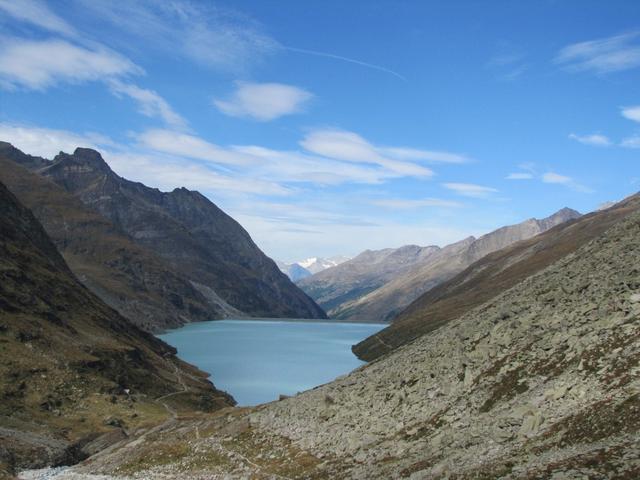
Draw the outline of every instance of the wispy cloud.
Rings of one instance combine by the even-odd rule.
[[[313,96],[310,92],[294,86],[277,83],[259,83],[237,82],[234,94],[227,100],[213,100],[214,105],[222,112],[228,115],[239,117],[250,117],[260,121],[269,121],[287,115],[301,112],[304,106]]]
[[[514,172],[516,173],[511,173],[504,177],[508,180],[529,180],[534,178],[534,174],[527,172]]]
[[[6,88],[24,87],[30,89],[41,90],[60,82],[79,83],[121,77],[143,73],[142,69],[126,58],[117,53],[105,48],[90,49],[72,44],[64,40],[26,40],[15,38],[0,37],[0,80]]]
[[[377,147],[378,151],[384,154],[400,160],[421,161],[436,163],[464,164],[472,160],[466,155],[448,152],[424,150],[410,148],[388,147]]]
[[[138,105],[140,113],[149,117],[159,117],[163,122],[172,127],[182,129],[187,127],[187,120],[173,110],[169,103],[156,92],[152,90],[142,88],[130,83],[125,83],[114,79],[108,83],[111,90],[117,97],[126,96],[135,101]]]
[[[141,146],[157,151],[173,155],[187,157],[223,165],[242,166],[255,165],[256,161],[249,156],[218,146],[199,137],[176,131],[157,129],[151,129],[135,136]]]
[[[604,74],[632,69],[640,66],[640,44],[638,40],[640,32],[635,31],[600,39],[581,42],[569,45],[560,50],[554,61],[571,71],[590,71],[600,74]]]
[[[119,31],[122,35],[112,37],[111,41],[116,42],[121,48],[128,48],[129,43],[140,44],[140,40],[144,40],[148,48],[164,51],[182,56],[201,65],[227,71],[238,72],[245,70],[279,48],[278,44],[273,38],[266,34],[257,22],[231,9],[227,9],[209,2],[194,2],[179,0],[168,2],[161,2],[149,0],[115,2],[108,0],[75,0],[76,4],[97,21],[102,23],[106,22]],[[134,37],[137,42],[129,42]]]
[[[330,53],[287,46],[283,46],[284,49],[292,52],[297,53],[322,57],[346,62],[382,72],[392,75],[404,81],[407,81],[406,77],[395,71],[382,66],[343,56]]]
[[[393,199],[385,199],[375,200],[371,202],[374,205],[391,209],[413,209],[429,207],[458,208],[463,206],[461,203],[447,200],[434,198],[414,199]]]
[[[48,8],[46,4],[38,0],[22,0],[18,1],[12,0],[0,0],[0,12],[12,17],[20,21],[29,23],[49,31],[63,35],[73,37],[77,35],[76,30],[67,22]]]
[[[389,149],[381,149],[375,146],[356,133],[337,129],[323,129],[312,131],[299,144],[308,151],[318,155],[339,160],[351,162],[376,164],[404,176],[430,177],[434,172],[428,168],[418,164],[388,157],[383,153],[389,153]]]
[[[603,147],[610,146],[612,143],[610,139],[606,136],[601,134],[596,134],[580,135],[572,133],[567,137],[569,138],[583,144],[587,145]]]
[[[511,173],[505,177],[508,180],[535,180],[544,183],[564,186],[583,193],[591,193],[593,190],[579,183],[571,177],[564,175],[562,175],[552,171],[548,171],[542,174],[536,172],[535,165],[529,163],[518,166],[524,171]]]
[[[622,116],[628,119],[636,122],[640,122],[640,106],[633,106],[629,107],[622,107],[621,112]]]
[[[589,188],[576,182],[573,178],[553,172],[545,172],[541,177],[542,182],[550,184],[557,184],[565,186],[574,190],[579,191],[585,193],[591,193],[594,191]]]
[[[510,47],[508,48],[503,48],[503,52],[495,55],[486,63],[485,67],[494,73],[499,80],[510,81],[515,80],[525,73],[530,66],[525,61],[525,55],[515,51]]]
[[[46,158],[52,158],[61,151],[72,152],[78,147],[93,148],[95,149],[114,146],[114,142],[109,138],[103,135],[91,132],[83,133],[76,133],[68,131],[7,123],[0,123],[0,140],[8,141],[18,148],[29,154]]]
[[[443,186],[448,189],[453,191],[460,195],[475,198],[487,198],[498,191],[497,189],[490,187],[475,184],[465,183],[444,183]]]
[[[633,148],[635,149],[640,148],[640,135],[633,135],[622,140],[621,144],[619,144],[623,147],[628,148]]]

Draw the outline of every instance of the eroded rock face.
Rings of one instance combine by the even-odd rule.
[[[409,478],[419,479],[536,478],[636,478],[640,469],[640,307],[640,212],[623,217],[605,232],[572,253],[474,309],[389,354],[333,382],[298,395],[258,407],[221,413],[217,416],[186,421],[130,448],[125,446],[74,471],[96,473],[133,472],[140,478],[304,478],[368,479]],[[173,449],[178,441],[181,446],[180,455],[166,463],[145,461],[145,452]]]
[[[74,205],[69,213],[70,201],[60,201],[60,192],[56,192],[56,217],[49,218],[47,200],[53,190],[49,185],[44,193],[30,186],[26,180],[15,181],[15,175],[2,177],[38,215],[53,236],[74,270],[95,293],[144,328],[154,331],[196,320],[222,318],[229,312],[239,312],[244,316],[327,318],[322,309],[280,272],[274,262],[262,253],[242,227],[200,193],[181,188],[166,193],[116,176],[98,152],[80,147],[72,155],[61,153],[52,161],[26,155],[5,142],[0,142],[0,156],[7,165],[14,162],[26,167],[61,187],[63,191],[82,202],[84,209]],[[101,250],[90,251],[91,245],[107,234],[118,239],[104,244],[105,253],[113,253],[109,258],[101,258]],[[85,216],[102,218],[101,233],[88,232]],[[83,242],[75,233],[79,231],[93,238],[75,252],[66,252],[70,244]],[[140,298],[140,292],[145,293],[148,287],[153,298]],[[93,217],[89,226],[94,227],[99,222]],[[69,214],[69,225],[65,224],[65,214]],[[205,293],[194,282],[207,288]],[[154,316],[162,319],[154,323]],[[118,255],[125,250],[127,255]]]

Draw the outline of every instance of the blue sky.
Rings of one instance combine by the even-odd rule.
[[[161,1],[115,2],[103,0],[0,0],[0,137],[29,153],[50,157],[81,145],[99,149],[118,174],[167,191],[180,186],[199,190],[243,224],[266,254],[287,261],[410,244],[445,244],[532,217],[547,216],[565,205],[587,213],[607,201],[620,199],[640,189],[640,2],[632,1],[351,1]]]

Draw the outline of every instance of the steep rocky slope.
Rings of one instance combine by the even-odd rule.
[[[254,316],[325,318],[324,312],[280,271],[272,260],[265,256],[239,224],[199,193],[180,188],[170,192],[163,192],[119,177],[109,167],[97,151],[79,148],[72,155],[61,153],[52,161],[45,161],[44,165],[31,161],[27,164],[40,175],[53,181],[78,198],[86,205],[106,218],[135,243],[160,257],[177,272],[189,279],[202,294],[216,303],[221,299],[236,309]]]
[[[614,223],[606,232],[489,301],[395,351],[331,383],[281,401],[257,407],[189,420],[158,432],[156,437],[94,457],[92,462],[72,469],[75,473],[129,474],[137,478],[298,478],[531,479],[546,478],[635,479],[640,473],[640,213],[636,212]]]
[[[78,461],[142,428],[147,428],[173,418],[177,409],[212,410],[233,404],[231,397],[214,389],[204,373],[176,358],[175,349],[137,328],[91,293],[75,278],[52,242],[30,211],[20,204],[4,185],[0,185],[0,333],[0,477],[20,468]]]
[[[6,150],[0,151],[0,179],[37,217],[77,277],[106,303],[117,310],[134,324],[149,331],[180,326],[191,321],[208,320],[224,316],[226,306],[210,301],[192,285],[190,281],[149,251],[135,244],[109,221],[98,213],[87,207],[78,199],[54,183],[31,172],[9,159]],[[17,151],[12,154],[14,161],[18,154],[25,155]]]
[[[479,238],[470,237],[440,249],[436,247],[420,247],[410,246],[388,251],[367,252],[353,260],[299,282],[299,286],[311,296],[334,318],[364,321],[390,321],[414,300],[435,286],[449,279],[485,255],[524,239],[530,238],[554,226],[579,217],[579,212],[565,208],[542,220],[530,219],[516,225],[502,227]]]
[[[321,271],[310,277],[301,280],[296,283],[319,304],[330,316],[335,317],[341,305],[358,298],[380,287],[413,266],[417,263],[422,263],[440,249],[434,246],[420,247],[413,244],[395,249],[386,249],[375,251],[368,250],[351,259],[336,266]]]
[[[640,196],[635,195],[609,209],[590,214],[571,222],[562,223],[546,232],[483,257],[453,278],[435,287],[417,299],[386,328],[375,335],[364,340],[353,347],[354,353],[362,359],[372,360],[420,336],[437,328],[496,296],[501,292],[542,269],[601,234],[614,223],[640,208]]]

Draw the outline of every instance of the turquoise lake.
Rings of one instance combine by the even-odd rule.
[[[233,396],[241,407],[276,400],[280,394],[292,395],[330,381],[363,364],[351,351],[351,346],[383,328],[383,324],[313,322],[307,321],[257,320],[220,320],[216,321],[193,323],[158,336],[164,341],[177,348],[179,357],[211,375],[211,380],[218,389],[225,390]]]

